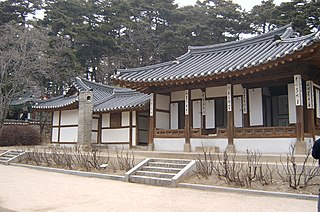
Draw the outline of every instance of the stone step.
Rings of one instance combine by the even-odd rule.
[[[13,156],[3,155],[2,154],[1,158],[6,159],[11,159],[12,157]]]
[[[130,177],[130,182],[137,183],[139,183],[151,185],[164,186],[168,185],[172,182],[171,179],[160,178],[144,176],[137,175],[133,175],[131,176]]]
[[[2,156],[6,157],[10,157],[10,158],[18,156],[20,154],[10,154],[8,153]]]
[[[142,171],[137,171],[136,170],[135,175],[144,176],[146,176],[160,178],[167,178],[171,179],[177,174],[171,173],[158,172]]]
[[[141,168],[142,171],[157,172],[171,173],[175,173],[175,174],[179,172],[180,171],[182,170],[178,168],[161,167],[145,166],[144,166],[142,167]]]
[[[161,167],[176,168],[182,169],[186,166],[185,164],[169,163],[161,162],[158,161],[154,162],[149,162],[148,165],[150,166],[157,167]]]
[[[152,159],[151,162],[155,162],[166,163],[178,164],[182,164],[186,165],[190,163],[192,161],[188,160],[183,160],[167,159]]]

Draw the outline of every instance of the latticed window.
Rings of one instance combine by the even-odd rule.
[[[110,116],[110,125],[112,128],[116,128],[121,127],[121,121],[122,117],[121,116],[121,112],[116,112],[118,113],[111,113]]]

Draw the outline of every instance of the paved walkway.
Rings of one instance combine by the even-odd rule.
[[[82,177],[48,172],[18,167],[0,165],[0,212],[15,211],[91,211],[123,211],[130,212],[137,211],[141,212],[146,211],[150,212],[163,211],[172,211],[176,212],[197,211],[203,212],[208,211],[223,211],[268,212],[276,211],[279,212],[299,212],[303,211],[316,212],[317,201],[257,196],[201,191],[188,189],[159,187],[127,183],[116,181]]]

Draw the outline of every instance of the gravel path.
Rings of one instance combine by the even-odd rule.
[[[25,168],[0,165],[0,212],[19,211],[107,211],[123,211],[130,212],[137,211],[141,212],[146,211],[172,211],[176,212],[197,211],[211,211],[264,212],[262,211],[270,212],[275,211],[283,212],[287,211],[294,212],[316,212],[317,201],[257,196],[201,191],[188,189],[159,187],[127,183],[116,181],[67,175],[36,170]]]

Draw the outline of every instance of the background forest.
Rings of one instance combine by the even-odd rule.
[[[173,0],[31,0],[1,0],[0,5],[0,34],[2,38],[0,42],[0,69],[1,75],[0,82],[3,89],[8,80],[14,82],[9,88],[15,87],[15,95],[19,91],[31,86],[30,82],[42,88],[44,94],[53,96],[61,94],[72,78],[78,75],[98,82],[109,83],[109,76],[118,68],[129,68],[148,65],[171,60],[185,53],[190,45],[207,45],[242,39],[243,34],[260,34],[292,22],[295,30],[301,34],[307,34],[317,30],[320,22],[320,2],[316,0],[293,0],[277,6],[272,0],[262,1],[260,5],[254,6],[251,11],[245,11],[239,5],[227,0],[212,0],[198,1],[195,6],[178,7]],[[44,17],[40,19],[35,16],[36,12],[40,10],[44,12]]]

